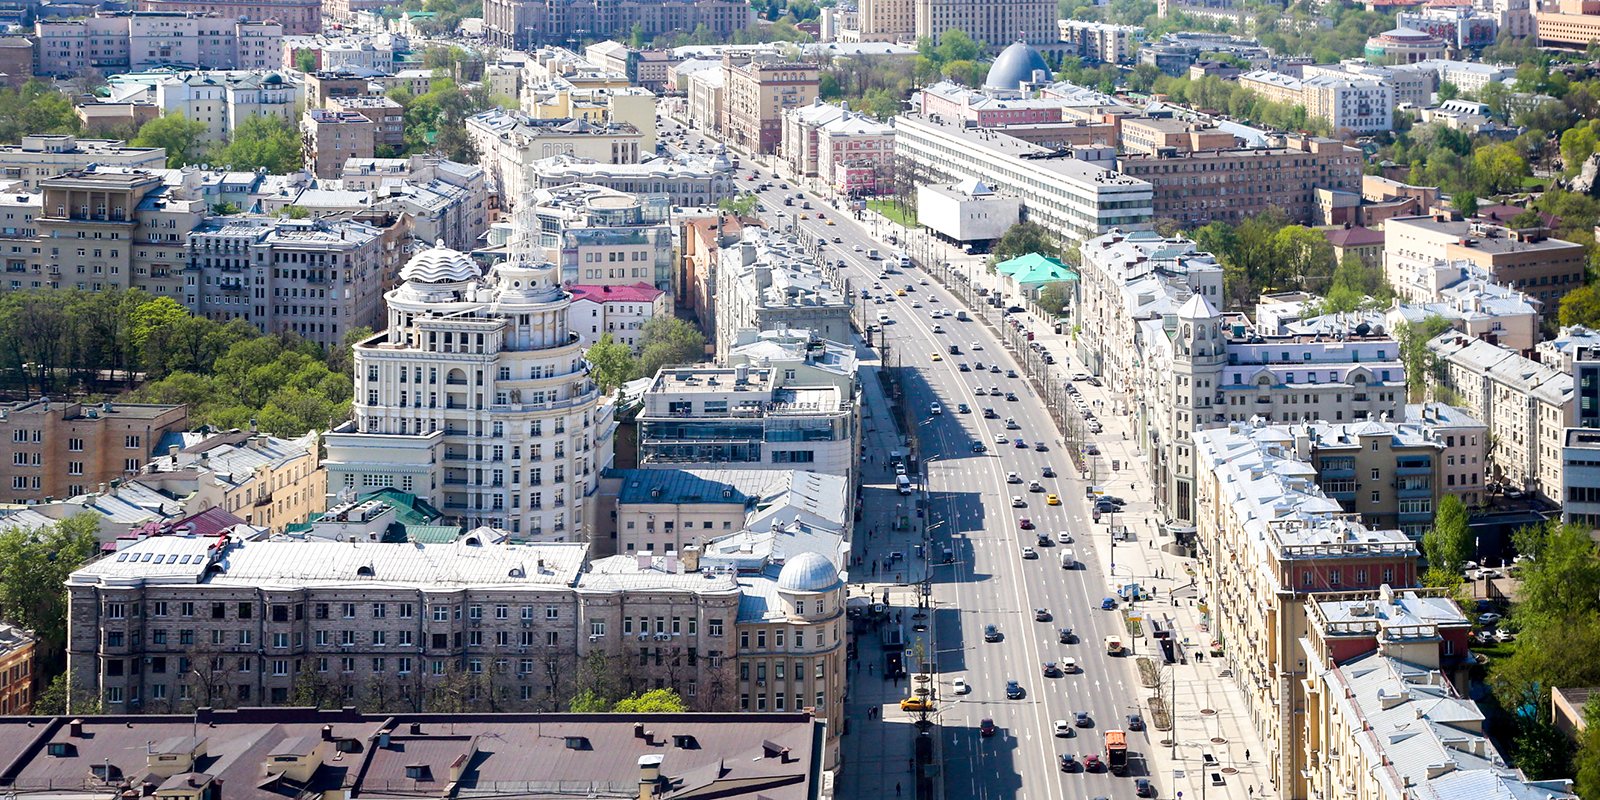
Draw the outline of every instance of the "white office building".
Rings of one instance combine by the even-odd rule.
[[[328,492],[345,496],[390,486],[426,499],[466,527],[490,526],[510,531],[514,539],[534,541],[583,541],[590,533],[598,475],[612,463],[613,407],[590,377],[581,342],[567,320],[571,297],[561,289],[557,267],[532,255],[529,212],[521,212],[510,258],[483,275],[471,258],[441,246],[417,254],[401,271],[402,286],[388,293],[388,329],[356,345],[354,419],[327,435]]]

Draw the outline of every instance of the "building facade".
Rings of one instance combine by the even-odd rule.
[[[766,330],[805,330],[832,341],[850,340],[853,300],[845,292],[836,270],[794,241],[778,236],[765,228],[745,227],[736,243],[729,243],[719,250],[716,273],[716,353],[722,358],[735,346]]]
[[[336,178],[347,160],[374,157],[378,126],[369,117],[354,111],[322,109],[307,109],[302,116],[301,129],[305,151],[306,170],[320,178]]]
[[[325,472],[319,468],[320,435],[316,430],[295,439],[285,439],[251,431],[234,430],[205,436],[191,445],[172,444],[167,451],[150,460],[133,480],[172,496],[185,498],[185,511],[192,514],[215,508],[223,509],[245,523],[279,533],[292,524],[300,523],[326,508]]]
[[[751,153],[766,154],[776,153],[781,145],[784,110],[812,104],[817,99],[820,82],[820,66],[813,62],[787,62],[769,53],[739,54],[725,51],[722,64],[723,90],[721,132],[727,144]]]
[[[9,623],[0,622],[0,715],[27,716],[31,714],[34,697],[35,669],[36,657],[35,648],[37,640],[32,632]]]
[[[690,32],[703,25],[717,40],[727,40],[736,32],[754,24],[754,12],[748,5],[737,0],[526,0],[489,0],[484,9],[485,36],[497,47],[523,49],[543,44],[563,44],[575,39],[627,38],[635,24],[642,26],[646,38],[677,32]]]
[[[166,152],[163,148],[129,146],[125,141],[80,139],[72,135],[39,134],[24,136],[20,144],[0,146],[0,179],[20,182],[21,188],[32,190],[37,189],[40,181],[92,166],[105,166],[153,169],[163,169],[166,164]]]
[[[8,443],[11,456],[0,463],[0,486],[8,503],[20,504],[72,497],[138,473],[156,452],[157,444],[164,435],[188,428],[187,406],[106,403],[95,405],[39,399],[10,404],[0,409],[0,440]]]
[[[914,0],[915,38],[928,38],[937,42],[944,32],[954,28],[963,30],[976,42],[984,44],[991,53],[1019,40],[1032,44],[1049,44],[1057,41],[1057,7],[1044,0]]]
[[[462,253],[439,247],[415,255],[399,273],[403,285],[387,294],[387,329],[355,347],[355,419],[327,435],[329,493],[391,487],[420,496],[468,526],[502,527],[521,540],[583,541],[593,520],[591,502],[600,472],[611,464],[614,409],[589,376],[579,337],[569,323],[570,296],[560,288],[556,267],[535,256],[532,215],[520,213],[512,257],[485,275]]]
[[[562,285],[629,286],[644,283],[666,292],[672,287],[673,245],[670,198],[661,194],[635,195],[586,184],[566,184],[554,188],[534,190],[525,200],[538,226],[537,242],[545,258],[559,266]]]
[[[613,341],[626,345],[637,355],[641,351],[643,329],[652,319],[664,319],[672,316],[671,295],[646,283],[631,285],[577,285],[567,287],[573,298],[571,322],[585,347],[592,345],[605,335],[610,335]]]
[[[1415,302],[1437,302],[1442,289],[1461,280],[1460,262],[1468,262],[1495,284],[1518,290],[1540,303],[1543,315],[1553,317],[1559,310],[1561,297],[1584,282],[1584,251],[1579,244],[1551,238],[1544,228],[1519,230],[1491,223],[1466,221],[1441,213],[1430,216],[1396,217],[1385,222],[1384,270],[1387,279],[1401,298]]]
[[[1306,137],[1289,139],[1282,148],[1233,148],[1231,144],[1225,149],[1199,149],[1183,152],[1161,149],[1149,154],[1124,154],[1117,159],[1117,172],[1147,181],[1153,188],[1153,213],[1156,219],[1173,219],[1187,227],[1196,227],[1215,220],[1236,224],[1275,208],[1283,210],[1294,223],[1314,224],[1317,214],[1317,189],[1351,192],[1359,191],[1364,159],[1362,152],[1337,140]]]
[[[138,10],[152,12],[176,12],[200,14],[212,14],[227,19],[271,20],[281,23],[283,34],[294,35],[316,34],[321,30],[321,0],[140,0]]]

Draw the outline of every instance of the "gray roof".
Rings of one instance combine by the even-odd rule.
[[[1047,79],[1051,76],[1051,72],[1043,57],[1025,42],[1019,41],[1012,44],[1002,51],[992,64],[987,74],[983,85],[984,89],[1016,90],[1021,83],[1033,81],[1034,70],[1043,70]]]

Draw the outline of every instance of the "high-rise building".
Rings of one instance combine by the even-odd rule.
[[[946,30],[959,29],[986,46],[987,51],[992,53],[1018,40],[1034,44],[1051,44],[1058,40],[1057,21],[1059,16],[1057,5],[1049,0],[915,0],[914,19],[916,38],[927,37],[937,42]]]
[[[487,0],[484,7],[485,34],[492,45],[521,50],[543,44],[563,44],[573,39],[586,40],[629,37],[635,25],[641,26],[646,39],[673,32],[690,32],[703,25],[716,39],[726,40],[735,32],[754,24],[754,10],[743,0]]]
[[[469,527],[487,525],[508,530],[515,539],[580,542],[587,534],[592,512],[590,500],[612,455],[613,407],[591,378],[579,338],[568,322],[570,296],[560,288],[558,267],[535,256],[533,214],[519,211],[510,257],[485,275],[467,255],[441,246],[416,254],[399,273],[403,284],[387,294],[388,324],[384,331],[356,345],[354,419],[327,435],[328,491],[354,493],[388,486],[418,495]]]
[[[162,11],[213,14],[225,19],[271,20],[281,23],[283,34],[294,35],[316,34],[321,30],[321,0],[139,0],[139,10],[150,12]]]
[[[817,98],[820,85],[820,66],[813,62],[790,62],[770,53],[738,54],[728,52],[723,55],[723,101],[721,130],[727,143],[752,153],[768,154],[777,152],[782,138],[783,114],[788,109],[809,105]]]

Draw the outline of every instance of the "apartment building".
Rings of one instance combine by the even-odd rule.
[[[401,256],[399,244],[407,229],[401,225],[386,229],[353,220],[294,220],[273,217],[235,216],[210,218],[188,234],[188,258],[184,305],[197,315],[216,320],[242,319],[267,332],[288,331],[327,347],[338,346],[349,331],[363,326],[378,327],[383,319],[382,297]]]
[[[653,92],[661,92],[668,82],[668,69],[679,60],[671,51],[632,48],[618,41],[604,41],[587,45],[584,49],[584,58],[610,72],[626,75],[630,83]]]
[[[1540,303],[1542,313],[1549,318],[1558,312],[1561,297],[1584,282],[1584,253],[1580,245],[1550,237],[1544,228],[1518,230],[1487,222],[1459,220],[1444,212],[1430,216],[1398,217],[1385,222],[1384,270],[1387,279],[1401,298],[1429,303],[1439,299],[1439,290],[1460,280],[1459,262],[1468,262],[1495,284],[1518,290]]]
[[[34,696],[35,669],[36,657],[35,648],[37,640],[33,633],[10,623],[0,622],[0,715],[25,717],[31,714]]]
[[[1581,50],[1600,37],[1600,3],[1593,0],[1560,0],[1556,3],[1540,6],[1549,10],[1538,10],[1533,14],[1536,33],[1541,46]]]
[[[203,123],[206,127],[201,137],[203,143],[225,142],[239,126],[252,117],[271,116],[293,123],[295,111],[303,100],[300,87],[277,73],[225,72],[197,72],[171,76],[155,83],[153,90],[142,94],[156,106],[161,116],[182,114],[186,119]],[[139,98],[125,98],[137,102]]]
[[[651,469],[673,469],[714,462],[726,469],[801,469],[846,477],[854,485],[860,430],[858,400],[854,393],[833,383],[788,376],[795,370],[741,365],[736,367],[687,367],[662,369],[651,381],[639,413],[639,466]]]
[[[818,171],[818,131],[823,125],[846,117],[849,112],[844,106],[824,102],[816,97],[809,105],[785,109],[781,113],[780,153],[783,160],[794,174],[805,176],[816,176]]]
[[[643,328],[653,319],[664,319],[672,316],[671,295],[646,283],[632,285],[589,285],[577,284],[566,287],[573,297],[571,316],[573,327],[585,347],[593,344],[608,333],[614,341],[629,346],[636,355],[640,352]]]
[[[1046,0],[914,0],[915,38],[928,38],[937,43],[943,33],[953,28],[958,28],[969,34],[974,41],[984,44],[991,54],[1018,40],[1033,44],[1051,44],[1058,40],[1057,26],[1058,10]]]
[[[34,43],[26,37],[18,36],[0,37],[0,75],[4,75],[3,82],[11,88],[19,88],[34,77],[35,53]]]
[[[631,125],[615,123],[598,125],[582,120],[535,120],[521,113],[502,110],[490,110],[467,118],[466,128],[482,157],[480,163],[489,170],[492,181],[499,189],[502,206],[513,207],[521,202],[530,188],[531,164],[544,159],[564,155],[610,164],[635,164],[640,162],[642,133]]]
[[[408,158],[347,160],[340,170],[340,181],[347,189],[373,192],[373,209],[411,217],[411,236],[423,242],[444,241],[450,248],[466,251],[477,247],[489,224],[489,196],[487,171],[479,166],[451,161],[438,156],[419,154]]]
[[[632,194],[664,193],[674,206],[714,206],[735,193],[731,163],[721,155],[698,157],[685,154],[633,164],[614,164],[573,156],[560,155],[536,161],[530,167],[530,189],[549,189],[570,183],[583,183]]]
[[[641,132],[640,147],[644,153],[655,153],[657,148],[656,127],[656,94],[639,87],[611,85],[588,87],[575,86],[569,79],[559,78],[541,83],[528,82],[522,87],[521,108],[534,119],[581,119],[596,125],[617,124],[630,125]],[[627,79],[619,77],[615,83],[623,83]]]
[[[807,330],[826,340],[846,341],[850,340],[852,303],[835,271],[824,260],[819,263],[814,252],[765,228],[745,227],[737,241],[723,246],[718,253],[715,294],[717,305],[715,347],[719,358],[757,332],[772,330]]]
[[[1519,353],[1529,353],[1533,351],[1541,333],[1541,304],[1520,291],[1492,283],[1472,264],[1460,264],[1461,280],[1441,290],[1439,301],[1422,303],[1403,303],[1396,301],[1384,318],[1391,328],[1403,323],[1419,323],[1431,317],[1448,320],[1455,330]]]
[[[1153,188],[1153,217],[1176,220],[1185,227],[1197,227],[1216,220],[1236,225],[1275,208],[1283,210],[1294,223],[1315,224],[1318,212],[1317,189],[1345,192],[1359,191],[1364,159],[1360,150],[1336,140],[1314,137],[1286,137],[1281,147],[1234,148],[1232,134],[1222,134],[1229,142],[1220,149],[1168,147],[1162,141],[1153,148],[1128,147],[1129,152],[1117,158],[1117,172],[1148,182]],[[1124,141],[1146,121],[1125,120],[1122,126]]]
[[[213,15],[226,19],[272,20],[282,25],[282,34],[293,35],[315,34],[321,30],[321,0],[140,0],[138,10],[144,12],[173,12],[191,14]]]
[[[538,225],[537,241],[544,257],[560,266],[562,284],[626,286],[645,283],[663,291],[671,289],[673,254],[670,198],[662,194],[635,195],[586,184],[569,184],[531,192],[525,200]]]
[[[186,405],[114,404],[86,405],[76,402],[35,399],[0,406],[0,441],[8,442],[10,457],[0,463],[0,487],[6,488],[6,503],[23,504],[78,495],[93,487],[137,473],[156,452],[157,442],[169,432],[182,431],[189,425]]]
[[[735,32],[755,24],[754,10],[739,0],[622,0],[615,2],[600,0],[489,0],[484,9],[485,38],[496,47],[526,50],[542,44],[563,44],[576,39],[624,39],[630,35],[635,24],[640,26],[646,39],[677,32],[693,31],[702,26],[719,41],[729,40]]]
[[[1393,85],[1373,79],[1324,75],[1303,79],[1262,69],[1240,75],[1238,84],[1270,101],[1304,107],[1309,117],[1326,121],[1340,137],[1349,134],[1372,134],[1392,130],[1395,94]]]
[[[321,70],[303,74],[305,102],[308,108],[327,107],[329,101],[335,98],[369,96],[381,93],[376,91],[371,79],[353,70],[335,69],[337,70]]]
[[[248,785],[268,771],[297,786],[347,782],[351,795],[381,794],[404,782],[428,782],[484,773],[513,786],[556,786],[577,773],[598,793],[613,795],[661,794],[715,774],[707,783],[722,797],[747,800],[791,792],[804,796],[817,793],[826,780],[818,743],[825,739],[824,722],[803,711],[745,715],[651,714],[649,731],[625,714],[419,713],[445,710],[445,703],[421,703],[364,716],[354,710],[197,708],[191,713],[123,718],[0,718],[0,730],[28,754],[17,761],[14,782],[21,793],[57,785],[56,769],[84,775],[141,776],[164,796],[212,797],[225,785]],[[99,778],[56,789],[63,800],[88,800],[103,794]]]
[[[1352,796],[1377,800],[1404,800],[1411,797],[1531,797],[1572,800],[1570,780],[1531,781],[1509,765],[1487,734],[1486,716],[1464,692],[1471,621],[1448,597],[1431,590],[1396,590],[1384,585],[1375,593],[1358,593],[1306,602],[1306,634],[1300,643],[1311,664],[1303,722],[1305,771],[1294,787],[1304,797]]]
[[[1058,41],[1065,46],[1065,53],[1079,58],[1088,63],[1103,63],[1130,66],[1135,63],[1137,48],[1145,33],[1143,27],[1066,19],[1057,19]]]
[[[890,188],[893,162],[895,127],[852,112],[849,116],[821,125],[817,135],[817,177],[839,194],[852,197],[877,194]]]
[[[1299,646],[1308,626],[1305,606],[1320,594],[1416,584],[1418,548],[1402,531],[1369,528],[1348,514],[1316,485],[1314,466],[1296,458],[1293,451],[1259,442],[1249,432],[1265,423],[1253,421],[1193,434],[1198,467],[1198,580],[1204,594],[1212,637],[1222,643],[1221,660],[1244,697],[1248,716],[1266,750],[1261,756],[1279,792],[1288,797],[1306,797],[1304,783],[1309,765],[1306,724],[1308,701],[1306,685],[1318,669]]]
[[[725,52],[722,57],[723,86],[722,119],[719,127],[727,144],[753,154],[777,154],[781,143],[784,110],[810,105],[817,99],[820,82],[820,66],[814,62],[787,62],[772,52],[743,53]]]
[[[403,149],[405,128],[403,106],[388,97],[363,97],[330,97],[325,108],[334,111],[359,114],[373,123],[374,146],[381,146]]]
[[[356,393],[353,420],[326,435],[329,493],[391,487],[420,496],[469,527],[489,524],[526,540],[583,541],[593,522],[591,501],[599,473],[611,464],[613,407],[588,376],[579,339],[569,323],[570,296],[560,289],[556,266],[537,259],[531,213],[519,210],[511,256],[486,275],[467,255],[440,246],[414,255],[400,272],[401,286],[386,294],[388,326],[355,348]]]
[[[916,0],[860,0],[857,9],[857,19],[855,33],[850,38],[865,42],[883,41],[888,42],[914,41],[916,37],[916,21],[917,5]]]
[[[346,161],[352,158],[372,158],[374,154],[378,127],[369,117],[353,111],[322,109],[307,109],[301,117],[301,128],[306,158],[306,170],[320,178],[335,178]]]
[[[145,464],[133,481],[184,501],[185,511],[191,514],[214,508],[223,509],[244,523],[281,534],[288,525],[303,522],[326,507],[326,473],[319,468],[320,435],[316,430],[295,439],[285,439],[256,432],[235,430],[202,436],[197,443],[170,443],[167,450]]]
[[[275,21],[254,21],[232,17],[185,12],[100,12],[93,16],[68,19],[39,19],[35,24],[36,74],[66,78],[93,69],[108,74],[170,66],[205,69],[269,69],[277,66],[283,26]]]
[[[1024,97],[1015,92],[996,92],[980,91],[946,81],[941,81],[924,88],[913,98],[922,116],[929,118],[953,118],[980,128],[991,128],[1062,122],[1067,102],[1059,98],[1041,96],[1037,98]]]
[[[841,720],[845,673],[844,587],[839,570],[813,551],[768,560],[750,574],[704,570],[694,549],[679,556],[618,556],[586,564],[580,543],[512,544],[492,540],[490,531],[473,531],[450,543],[329,542],[166,536],[147,539],[81,569],[69,580],[69,670],[76,686],[93,687],[108,708],[132,711],[291,704],[295,688],[309,685],[321,696],[354,698],[377,707],[434,707],[429,695],[452,682],[484,682],[477,691],[494,691],[497,708],[559,707],[575,693],[580,665],[598,658],[611,663],[617,683],[631,692],[669,685],[699,710],[764,712],[801,708],[829,720]],[[154,573],[131,560],[147,555],[177,561]],[[836,751],[838,734],[827,734],[822,746]]]
[[[1415,68],[1406,63],[1390,64],[1381,59],[1372,59],[1346,59],[1337,63],[1321,65],[1310,64],[1302,67],[1300,77],[1304,79],[1325,77],[1334,79],[1373,80],[1387,84],[1393,88],[1395,105],[1410,104],[1421,108],[1431,104],[1437,84],[1436,74],[1430,70]]]
[[[107,166],[152,169],[163,169],[166,163],[166,151],[158,147],[134,147],[121,140],[80,139],[72,135],[36,134],[23,136],[19,145],[0,145],[0,179],[17,182],[26,190],[37,190],[40,181],[93,166]]]
[[[1439,384],[1459,397],[1459,404],[1489,425],[1489,481],[1511,489],[1529,492],[1552,502],[1559,502],[1564,484],[1562,455],[1564,429],[1575,426],[1573,374],[1561,372],[1501,347],[1450,330],[1426,344],[1443,370]]]
[[[903,114],[895,119],[895,156],[909,180],[919,183],[955,183],[966,180],[980,181],[1001,195],[1022,197],[1024,215],[1067,243],[1081,243],[1116,227],[1135,228],[1148,224],[1153,215],[1153,188],[1149,182],[1120,174],[1051,149],[1010,136],[1003,130],[971,129],[958,119],[918,114]]]

